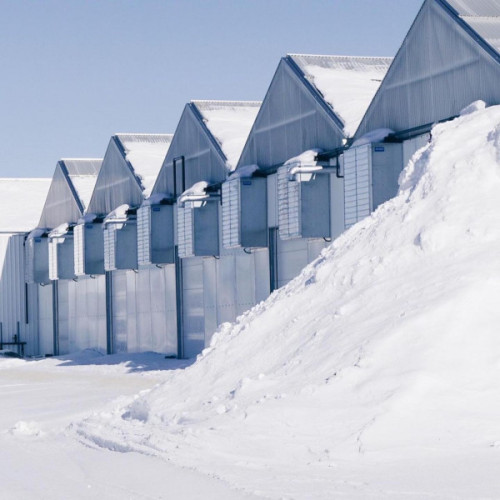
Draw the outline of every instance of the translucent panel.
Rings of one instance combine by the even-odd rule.
[[[371,145],[366,145],[355,148],[351,148],[344,153],[344,175],[345,229],[349,228],[357,222],[371,213],[371,177]]]
[[[498,0],[446,0],[452,7],[458,11],[459,15],[468,16],[500,16],[500,5]]]

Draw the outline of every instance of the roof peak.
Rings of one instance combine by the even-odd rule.
[[[384,61],[393,59],[393,57],[387,56],[365,56],[343,55],[314,54],[292,53],[288,53],[287,56],[292,57],[297,57],[320,58],[343,59],[350,60],[354,59],[359,60],[377,60]]]
[[[260,101],[255,101],[233,100],[191,100],[190,103],[197,105],[201,104],[201,105],[205,104],[225,106],[249,106],[254,107],[259,106],[263,103]]]

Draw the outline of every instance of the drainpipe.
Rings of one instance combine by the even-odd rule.
[[[114,350],[113,323],[113,309],[112,298],[113,294],[112,283],[112,271],[105,271],[105,291],[106,313],[106,346],[107,354],[113,354]]]
[[[53,279],[52,284],[52,302],[53,324],[53,350],[54,356],[59,356],[59,318],[58,295],[58,281]]]

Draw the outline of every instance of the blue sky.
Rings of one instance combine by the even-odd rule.
[[[102,157],[112,134],[119,132],[173,133],[185,103],[192,99],[262,100],[280,59],[286,53],[338,54],[392,56],[398,49],[423,0],[0,0],[0,133],[3,140],[0,149],[0,177],[28,177],[51,176],[58,160],[63,157]]]

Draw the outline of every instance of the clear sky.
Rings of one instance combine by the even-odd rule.
[[[423,0],[0,0],[0,177],[50,177],[58,160],[64,157],[103,157],[111,134],[121,132],[174,133],[185,103],[192,99],[261,100],[264,96],[280,58],[287,53],[393,56],[398,49]]]

